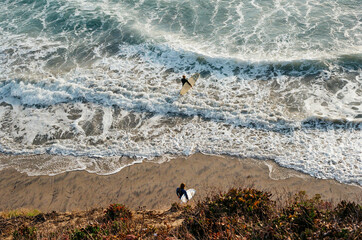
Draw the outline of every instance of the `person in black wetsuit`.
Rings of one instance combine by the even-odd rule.
[[[186,83],[188,83],[192,88],[192,85],[187,81],[189,80],[187,80],[185,75],[183,75],[181,80],[182,84],[182,86]]]
[[[180,187],[176,189],[176,193],[179,198],[181,199],[181,197],[185,194],[187,200],[189,200],[187,193],[185,189],[185,184],[183,183],[181,183]]]

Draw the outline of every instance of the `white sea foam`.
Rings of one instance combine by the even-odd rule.
[[[7,158],[0,159],[0,168],[12,167],[32,175],[57,173],[74,170],[85,170],[102,174],[110,174],[134,163],[152,159],[157,156],[188,155],[199,152],[271,159],[283,166],[293,168],[321,178],[332,178],[342,182],[362,184],[362,131],[361,127],[362,107],[362,75],[360,62],[361,46],[358,39],[361,35],[360,13],[355,9],[333,3],[286,1],[240,3],[236,0],[225,3],[221,1],[173,3],[163,1],[126,3],[122,1],[113,5],[106,1],[66,1],[61,7],[54,1],[29,13],[29,19],[24,20],[24,25],[41,28],[39,32],[29,33],[24,30],[14,30],[20,17],[14,14],[9,26],[0,21],[0,29],[6,33],[0,36],[0,152],[12,154],[52,154],[49,158],[37,162],[31,157],[19,157],[12,162]],[[179,96],[181,74],[191,75],[196,72],[202,73],[196,85],[186,96]],[[325,10],[324,20],[330,23],[330,33],[313,34],[323,28],[319,12]],[[10,15],[10,3],[0,3]],[[156,5],[150,9],[144,8],[147,3]],[[133,160],[127,161],[121,156],[130,156]],[[42,24],[33,24],[36,19]],[[56,17],[48,13],[51,9]]]

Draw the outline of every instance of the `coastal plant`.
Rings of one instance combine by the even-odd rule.
[[[85,227],[80,229],[76,229],[71,233],[70,238],[72,240],[92,239],[102,239],[99,237],[101,234],[101,227],[95,224],[93,225],[89,225]]]
[[[77,229],[76,228],[72,234],[71,233],[70,239],[73,240],[87,239],[87,233],[81,230]]]
[[[358,222],[357,218],[353,217],[346,219],[341,219],[339,215],[345,217],[352,212],[357,215],[358,209],[362,207],[357,204],[343,202],[337,205],[335,209],[332,208],[332,204],[330,202],[321,200],[321,196],[317,194],[313,198],[309,198],[303,191],[297,194],[290,200],[289,204],[275,213],[271,220],[272,224],[270,227],[273,239],[283,239],[287,238],[296,239],[346,239],[356,239],[356,237],[361,235],[361,221]]]
[[[131,227],[130,225],[123,221],[114,221],[107,224],[107,225],[103,227],[106,231],[107,233],[114,234],[123,234],[129,232]]]
[[[347,220],[359,222],[361,223],[362,221],[362,206],[352,202],[341,201],[336,207],[334,211],[335,211],[336,215],[342,220]]]
[[[124,222],[128,221],[132,219],[132,213],[125,205],[121,204],[111,204],[105,211],[105,217],[111,220],[116,220],[116,219]]]
[[[12,218],[22,216],[32,217],[41,214],[41,212],[39,210],[35,209],[28,209],[23,208],[19,209],[11,210],[0,212],[0,216],[4,218]]]
[[[77,217],[76,226],[62,226],[54,232],[44,232],[42,224],[58,223],[64,220],[65,215],[52,213],[32,217],[24,216],[14,218],[0,219],[5,222],[0,227],[0,239],[10,238],[12,233],[13,239],[90,239],[95,240],[102,239],[281,239],[359,239],[362,234],[362,207],[358,203],[342,201],[333,207],[330,202],[322,200],[320,194],[310,198],[303,191],[291,197],[282,205],[278,205],[270,199],[270,194],[253,189],[232,188],[228,192],[215,194],[198,202],[196,206],[173,204],[170,210],[162,213],[157,213],[145,210],[138,212],[133,218],[130,210],[123,205],[113,204],[103,211],[99,209],[96,215],[94,210],[84,215],[87,221],[81,221],[79,214]],[[175,220],[183,219],[182,223],[175,225]]]
[[[171,204],[170,212],[171,211],[172,212],[176,212],[181,210],[182,208],[182,207],[179,203],[175,202]]]
[[[185,212],[185,218],[183,226],[187,231],[198,239],[204,239],[208,238],[215,239],[232,238],[237,238],[237,232],[247,233],[250,227],[245,224],[246,220],[255,221],[260,221],[269,219],[274,202],[270,198],[271,194],[253,189],[249,188],[244,189],[238,188],[233,188],[225,193],[221,193],[211,197],[206,198],[204,202],[199,202],[193,211]]]
[[[340,202],[334,210],[331,203],[321,200],[321,195],[316,195],[310,199],[304,192],[300,192],[288,201],[286,206],[281,208],[277,208],[275,203],[270,200],[270,194],[250,189],[231,189],[226,193],[222,193],[208,198],[204,201],[200,202],[190,211],[185,212],[185,219],[182,225],[177,231],[178,237],[187,239],[327,239],[359,239],[362,233],[361,206],[354,203]]]
[[[299,234],[303,233],[307,229],[314,229],[314,220],[322,215],[321,214],[317,207],[321,201],[318,195],[314,198],[308,200],[305,192],[301,192],[296,195],[292,204],[283,211],[284,212],[283,216],[287,216],[288,220],[291,225],[291,228]]]
[[[21,225],[18,229],[13,232],[13,239],[16,240],[33,240],[37,239],[37,228],[32,226]]]
[[[228,192],[217,195],[207,201],[206,205],[202,204],[206,207],[205,212],[206,216],[212,218],[218,218],[225,215],[228,216],[235,216],[254,217],[259,219],[263,219],[268,218],[271,212],[271,206],[273,203],[270,198],[271,194],[266,192],[259,191],[255,189],[249,188],[244,189],[238,188],[231,188]]]

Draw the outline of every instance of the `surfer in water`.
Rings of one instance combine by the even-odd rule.
[[[185,189],[185,184],[183,183],[181,183],[180,187],[176,189],[176,193],[179,198],[181,199],[181,197],[185,194],[187,200],[189,200],[187,193]]]
[[[185,75],[183,75],[181,80],[182,84],[182,86],[187,82],[192,88],[192,85],[187,81],[189,80],[187,80]]]

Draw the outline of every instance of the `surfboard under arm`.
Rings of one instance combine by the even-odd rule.
[[[181,199],[182,202],[185,203],[193,197],[195,195],[196,191],[195,189],[188,189],[186,192],[188,196],[188,200],[187,199],[185,195],[182,196]]]
[[[192,87],[195,85],[196,81],[199,77],[200,75],[199,73],[195,73],[195,74],[191,76],[188,80],[188,83],[185,83],[182,88],[180,92],[181,95],[183,95],[187,93],[191,88]]]

